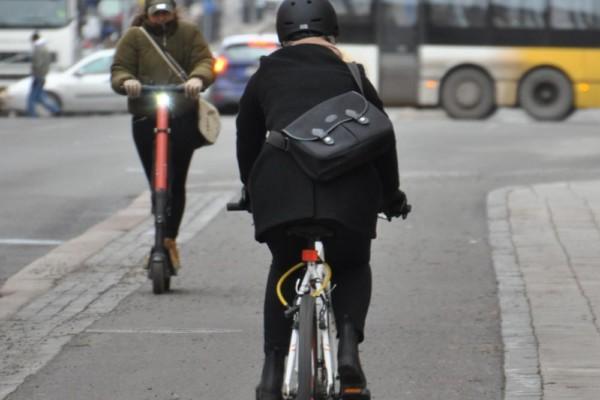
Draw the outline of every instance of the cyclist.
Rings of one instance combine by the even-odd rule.
[[[262,59],[259,68],[249,81],[241,100],[237,120],[237,154],[241,181],[247,189],[254,221],[256,240],[267,244],[273,256],[267,281],[264,305],[264,345],[265,359],[260,382],[256,390],[257,400],[281,400],[283,365],[290,339],[291,321],[284,317],[284,310],[277,298],[275,287],[278,280],[287,269],[298,261],[301,250],[305,245],[303,239],[286,235],[286,227],[304,222],[323,224],[334,230],[336,236],[324,239],[327,258],[333,269],[333,303],[339,334],[338,369],[342,387],[366,388],[367,382],[360,363],[358,345],[363,341],[365,321],[370,301],[371,288],[370,245],[376,234],[377,213],[384,210],[390,217],[405,212],[406,197],[400,189],[395,145],[379,158],[328,182],[313,181],[300,169],[289,153],[265,142],[265,132],[273,130],[281,130],[306,111],[319,103],[332,97],[358,88],[335,43],[338,34],[337,15],[328,0],[284,0],[277,11],[277,32],[282,48]],[[379,108],[383,108],[382,101],[360,67],[365,97]],[[295,280],[293,276],[284,289],[288,298],[293,298]]]
[[[177,247],[175,242],[184,212],[186,196],[185,187],[188,171],[194,150],[206,143],[197,129],[197,95],[214,81],[213,56],[204,38],[196,26],[179,19],[174,0],[146,0],[144,12],[135,17],[132,24],[118,44],[111,70],[111,82],[113,90],[129,97],[128,106],[132,117],[132,127],[135,144],[149,182],[150,183],[153,159],[153,143],[155,123],[155,99],[150,95],[142,95],[141,84],[177,84],[181,82],[168,66],[139,27],[143,27],[152,37],[156,43],[169,53],[185,71],[190,78],[184,84],[185,94],[172,93],[171,130],[170,198],[170,212],[167,217],[165,246],[169,252],[172,263],[176,271],[181,266]]]

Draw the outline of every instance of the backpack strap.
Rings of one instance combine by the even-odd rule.
[[[361,93],[364,94],[363,86],[359,68],[357,63],[355,62],[348,62],[347,65],[355,81],[359,88]]]

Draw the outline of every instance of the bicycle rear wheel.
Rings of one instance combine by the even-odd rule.
[[[301,299],[299,315],[299,334],[298,357],[298,392],[296,400],[311,400],[315,398],[315,377],[314,368],[316,365],[316,343],[317,345],[315,318],[315,298],[308,294],[304,294]]]

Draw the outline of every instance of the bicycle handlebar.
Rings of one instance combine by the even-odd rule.
[[[248,206],[247,201],[244,201],[241,199],[236,202],[231,202],[226,204],[226,210],[229,211],[248,211]]]
[[[241,188],[241,194],[239,200],[236,202],[230,202],[226,204],[226,210],[229,211],[246,211],[250,212],[251,211],[250,206],[250,201],[245,188]]]
[[[390,213],[386,212],[381,212],[379,218],[384,219],[385,219],[390,222],[393,218],[397,218],[401,217],[404,221],[406,219],[408,215],[412,210],[412,205],[408,204],[404,204],[399,212]]]

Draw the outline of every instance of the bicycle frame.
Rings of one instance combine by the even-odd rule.
[[[316,387],[320,389],[327,398],[334,395],[337,370],[336,364],[335,323],[330,296],[329,279],[326,278],[329,266],[325,262],[324,248],[321,241],[317,240],[314,243],[314,249],[318,255],[317,260],[306,261],[306,271],[302,279],[297,284],[296,290],[297,294],[293,309],[299,309],[303,295],[310,295],[315,296],[316,336],[316,365],[312,364],[312,368],[315,373]],[[289,400],[294,399],[298,391],[297,382],[293,382],[298,373],[298,350],[299,336],[298,311],[294,317],[294,324],[291,336],[290,345],[284,371],[283,394],[284,399]],[[325,376],[319,376],[325,366]]]

